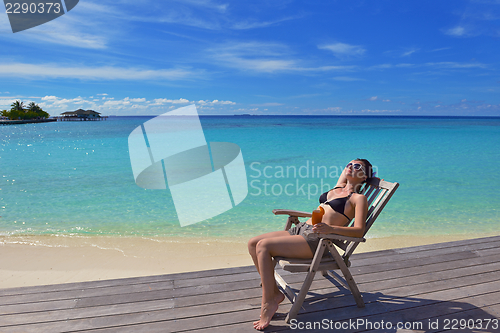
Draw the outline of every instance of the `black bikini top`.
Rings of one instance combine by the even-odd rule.
[[[327,196],[329,191],[327,191],[320,196],[319,201],[321,203],[325,203],[329,205],[333,210],[345,216],[349,221],[351,220],[348,216],[344,214],[345,206],[346,202],[348,201],[352,194],[352,193],[345,197],[333,199],[329,201],[327,201]],[[341,188],[343,187],[336,187],[333,189]]]

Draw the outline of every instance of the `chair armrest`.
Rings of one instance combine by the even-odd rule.
[[[286,215],[298,217],[312,217],[312,213],[293,210],[279,209],[275,209],[271,212],[276,215]]]
[[[345,241],[354,242],[364,242],[367,240],[364,238],[350,237],[341,235],[333,234],[318,234],[319,238],[333,239]]]

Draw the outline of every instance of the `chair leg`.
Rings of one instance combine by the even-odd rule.
[[[285,320],[288,324],[293,318],[294,320],[299,312],[311,285],[320,263],[322,257],[325,250],[326,245],[323,239],[321,239],[309,269],[309,271],[299,293],[296,298]]]
[[[290,323],[290,320],[295,319],[298,313],[299,312],[307,294],[314,278],[316,272],[314,271],[309,271],[303,284],[299,293],[296,297],[292,306],[285,320],[287,322],[285,323]]]
[[[277,284],[283,291],[292,304],[293,303],[294,303],[296,298],[296,294],[294,292],[287,283],[279,274],[279,273],[275,271],[274,276],[275,274],[275,279]]]
[[[330,241],[328,241],[327,245],[329,249],[337,264],[342,272],[351,292],[352,293],[358,307],[361,308],[365,307],[365,305],[361,295],[357,286],[349,270],[344,261],[338,252]]]

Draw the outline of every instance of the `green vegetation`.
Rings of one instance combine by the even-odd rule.
[[[1,111],[1,116],[6,117],[11,120],[16,120],[20,119],[24,120],[33,119],[44,119],[49,117],[48,113],[42,110],[43,109],[32,101],[26,108],[22,101],[16,100],[11,106],[10,111],[5,110]]]

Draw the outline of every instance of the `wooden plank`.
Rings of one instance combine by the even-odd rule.
[[[430,250],[444,248],[456,247],[465,245],[469,245],[489,243],[496,243],[500,241],[500,236],[493,236],[489,237],[485,237],[455,241],[439,243],[409,247],[399,248],[394,250],[402,254],[412,252],[419,252],[423,250]]]
[[[438,257],[437,262],[443,262],[443,259],[454,260],[464,259],[468,257],[478,257],[481,248],[496,251],[497,248],[491,248],[497,245],[496,243],[484,244],[484,243],[474,247],[472,252],[470,247],[461,246],[457,249],[444,248],[439,250],[439,253],[435,252],[423,251],[405,256],[404,261],[394,259],[395,256],[399,256],[397,252],[388,253],[388,255],[375,258],[360,259],[353,255],[353,266],[351,267],[351,271],[356,270],[356,266],[360,266],[360,270],[356,273],[370,273],[374,271],[381,271],[379,266],[375,267],[374,265],[386,264],[389,263],[392,265],[391,270],[404,267],[418,266],[423,265],[423,263],[408,261],[414,259],[420,260],[426,257],[435,257],[451,253],[452,255],[448,257]],[[460,253],[466,253],[465,256],[461,257]]]
[[[419,253],[423,254],[427,251],[435,251],[441,249],[447,249],[458,248],[458,251],[462,251],[461,248],[465,245],[474,247],[472,251],[478,246],[484,247],[484,244],[488,244],[485,248],[496,248],[497,244],[500,240],[500,236],[496,236],[494,237],[481,238],[456,241],[443,243],[439,243],[424,245],[386,250],[381,250],[363,253],[356,253],[349,257],[353,260],[370,259],[368,258],[381,257],[396,256],[407,253]],[[428,252],[427,255],[433,255],[436,253]],[[366,242],[370,242],[369,237]]]
[[[175,303],[173,299],[164,299],[160,300],[134,303],[132,308],[129,304],[122,304],[99,306],[83,308],[66,308],[54,310],[31,313],[12,314],[8,315],[2,315],[2,319],[0,323],[0,327],[11,325],[24,325],[32,323],[40,323],[54,321],[59,321],[75,319],[79,319],[117,315],[141,312],[161,310],[173,308]]]
[[[330,286],[329,283],[325,286],[329,286],[328,287]],[[257,282],[255,282],[255,285],[257,285]],[[301,280],[299,279],[298,279],[297,282]],[[44,309],[42,310],[46,310],[48,309]],[[237,286],[236,285],[236,287],[237,287]],[[241,287],[241,286],[240,285],[240,287]]]
[[[202,285],[198,286],[171,289],[155,290],[150,290],[138,292],[128,292],[124,290],[117,294],[105,294],[79,295],[79,297],[61,299],[53,298],[49,301],[44,300],[36,302],[7,305],[4,304],[0,305],[0,314],[24,313],[42,311],[58,310],[71,304],[71,307],[81,308],[92,306],[102,306],[110,304],[120,304],[138,302],[151,301],[172,298],[180,298],[188,296],[204,294],[208,295],[213,299],[215,294],[226,291],[233,292],[240,290],[244,290],[258,287],[260,279],[257,278],[253,280],[239,281],[229,283],[221,284]]]
[[[96,287],[88,288],[80,287],[79,289],[61,290],[54,289],[51,285],[49,292],[41,291],[34,293],[22,294],[18,293],[11,295],[0,297],[0,304],[2,305],[23,303],[40,301],[57,300],[76,298],[90,297],[94,296],[113,295],[124,293],[128,294],[132,292],[166,290],[179,289],[174,284],[174,280],[163,281],[144,283],[138,283],[127,285],[122,285],[94,288]],[[202,279],[210,279],[216,283],[221,280],[228,281],[241,281],[248,280],[253,277],[253,279],[260,278],[254,268],[252,273],[230,274],[220,275],[214,278],[214,276],[198,278],[189,275],[189,279],[181,277],[177,280],[176,285],[200,285],[195,281],[208,281]],[[243,276],[240,278],[237,276]]]
[[[475,265],[476,260],[482,263],[488,263],[493,260],[499,260],[498,256],[490,259],[486,257],[479,259],[475,253],[470,252],[454,254],[446,257],[436,257],[420,258],[409,260],[394,259],[388,263],[373,265],[366,265],[357,267],[358,262],[354,261],[350,269],[355,276],[355,280],[359,282],[379,281],[384,280],[397,278],[403,276],[417,275],[423,273],[427,273],[428,270],[437,271],[449,269],[458,267]],[[298,283],[302,278],[300,274],[292,274],[287,277],[287,281],[294,283],[290,280],[295,278]],[[500,254],[500,248],[496,251]]]
[[[8,288],[0,289],[0,296],[7,296],[32,293],[86,289],[99,288],[104,288],[116,286],[127,286],[137,284],[162,282],[171,281],[178,279],[183,279],[187,278],[192,279],[236,274],[243,273],[254,272],[255,270],[254,266],[243,266],[239,267],[192,272],[150,276],[126,278],[84,282],[71,283],[51,285],[33,286],[26,287]]]
[[[253,332],[248,328],[251,327],[251,322],[243,322],[245,323],[234,324],[221,327],[204,328],[190,331],[193,333],[222,333],[245,332]],[[489,313],[500,312],[500,305],[497,304],[479,309],[478,307],[464,312],[465,315],[473,319],[477,319],[483,317],[483,319],[491,319],[491,315],[484,318],[484,312]],[[297,329],[283,328],[275,326],[268,332],[280,332],[284,333],[301,331]],[[427,329],[423,330],[411,329],[406,330],[400,329],[397,332],[412,332],[418,333],[425,332],[444,332],[444,330],[435,330]],[[439,317],[432,317],[433,322],[438,318],[442,328],[445,319],[451,319],[447,314]],[[499,330],[492,328],[491,322],[487,330],[475,330],[474,332],[499,332]],[[329,331],[336,332],[356,332],[360,330],[336,329],[335,328]],[[422,318],[422,323],[424,328],[429,325],[429,318]],[[362,331],[366,333],[380,333],[385,331],[380,330],[374,330]],[[323,329],[317,330],[307,330],[307,332],[326,332],[329,330]],[[411,317],[409,317],[405,323],[411,323],[416,320]],[[379,318],[365,318],[373,323]],[[456,332],[473,332],[468,330],[453,330]],[[395,332],[396,328],[392,330],[387,330],[387,332]],[[458,314],[457,319],[461,318],[462,314]],[[393,317],[390,321],[394,322]],[[415,311],[412,309],[408,311]]]
[[[0,290],[0,332],[71,332],[75,331],[110,332],[182,332],[187,331],[254,332],[251,322],[258,318],[260,303],[259,277],[252,265],[241,268],[169,275],[60,285],[9,289]],[[497,298],[500,298],[500,253],[499,236],[481,239],[422,246],[408,249],[390,250],[352,256],[353,264],[351,271],[367,305],[365,309],[357,309],[352,296],[348,291],[332,288],[330,281],[318,275],[311,287],[312,297],[307,297],[304,306],[306,310],[298,315],[301,320],[319,318],[324,315],[333,320],[347,320],[342,318],[421,318],[425,320],[443,317],[452,314],[464,314],[464,318],[471,318],[486,313],[492,316],[500,314]],[[286,301],[281,305],[277,318],[273,319],[271,331],[292,331],[284,322],[284,316],[292,304]],[[282,273],[293,288],[297,288],[303,280],[303,274],[288,274]],[[14,303],[17,294],[21,298],[19,303]]]
[[[173,290],[174,286],[173,281],[166,281],[168,282],[163,282],[143,284],[136,284],[128,286],[112,286],[105,288],[99,288],[72,290],[54,291],[50,292],[32,293],[24,295],[20,294],[21,295],[6,296],[0,297],[0,304],[5,305],[10,305],[43,301],[45,302],[53,300],[72,299],[78,299],[97,296],[108,295],[116,295],[143,292]]]
[[[193,316],[197,316],[206,314],[207,313],[202,314],[192,313],[192,312],[194,308],[192,308],[187,311],[184,311],[184,315]],[[258,310],[260,304],[259,303],[260,299],[258,296],[254,301],[253,307]],[[229,309],[234,310],[238,308],[238,307],[233,304],[226,308]],[[217,311],[221,311],[220,305],[217,306]],[[45,326],[42,328],[47,329],[50,327],[52,329],[54,328],[50,326],[49,327]],[[71,327],[75,327],[74,325],[75,321],[71,322],[73,323]],[[133,318],[130,316],[128,316],[128,320],[129,319]],[[214,306],[210,305],[210,308],[214,308]],[[94,319],[94,323],[98,322],[96,321],[98,320]],[[205,308],[205,312],[208,309],[208,308]],[[120,317],[118,315],[115,319]],[[425,292],[426,291],[428,290],[424,288]],[[164,316],[162,320],[165,320]],[[179,317],[178,314],[177,317]]]
[[[498,271],[481,275],[479,279],[474,280],[473,277],[458,278],[453,280],[437,281],[427,284],[423,284],[407,286],[395,286],[390,289],[381,291],[377,290],[369,290],[363,293],[364,300],[369,311],[373,310],[373,305],[381,301],[398,303],[398,298],[409,297],[415,298],[418,297],[424,297],[429,294],[449,291],[454,292],[461,292],[466,288],[471,287],[471,281],[476,282],[472,286],[480,284],[490,284],[490,286],[500,286],[499,277],[497,277]],[[315,296],[305,300],[305,310],[301,314],[314,313],[320,311],[333,311],[338,315],[347,309],[351,309],[356,306],[354,300],[350,294],[342,293],[337,293],[329,294],[332,289],[325,289],[321,290],[314,290]],[[463,295],[458,295],[458,297],[463,297]]]
[[[184,325],[185,323],[181,320],[176,323],[171,324],[167,322],[156,322],[151,325],[146,326],[142,324],[124,327],[114,327],[107,329],[98,330],[97,332],[133,332],[134,330],[141,331],[145,328],[147,332],[161,332],[162,330],[168,332],[182,332],[186,331],[195,332],[212,332],[216,330],[219,332],[234,332],[235,330],[239,332],[252,332],[253,329],[251,325],[251,321],[245,320],[241,321],[242,316],[235,316],[233,323],[228,322],[224,315],[221,317],[211,317],[203,318],[207,320],[207,325],[199,329],[195,329],[196,326],[192,324]],[[281,320],[272,321],[272,329],[268,331],[282,331],[286,332],[291,330],[280,323]],[[224,326],[219,326],[222,325],[229,325],[226,330]],[[357,319],[357,316],[352,317]]]
[[[419,265],[397,269],[392,269],[386,270],[384,266],[380,265],[380,271],[376,272],[365,273],[362,267],[356,270],[355,277],[358,282],[380,281],[390,279],[399,278],[403,271],[405,276],[409,276],[421,274],[423,272],[437,272],[444,271],[461,267],[472,267],[491,263],[500,262],[500,248],[497,248],[494,254],[490,256],[482,256],[449,261],[434,263],[428,263],[424,265]]]
[[[382,295],[379,301],[371,304],[364,309],[358,309],[354,305],[341,307],[332,312],[330,309],[324,310],[319,309],[309,313],[299,315],[298,319],[304,322],[310,321],[311,322],[323,320],[325,318],[335,321],[345,321],[350,319],[371,318],[376,315],[381,316],[387,315],[387,321],[391,316],[392,312],[405,309],[415,309],[418,307],[427,306],[431,307],[444,301],[454,303],[449,306],[457,306],[454,300],[478,295],[480,296],[493,292],[500,292],[500,284],[498,280],[493,282],[483,283],[472,286],[468,285],[463,287],[422,294],[415,296],[405,296],[397,298],[389,298],[386,300]]]
[[[396,324],[397,322],[406,323],[421,323],[423,328],[427,331],[437,331],[442,330],[445,323],[443,319],[452,320],[459,320],[463,318],[463,314],[474,312],[477,319],[492,319],[496,317],[486,309],[492,306],[494,307],[500,304],[500,292],[494,292],[472,297],[466,297],[449,301],[444,301],[431,305],[399,310],[383,315],[370,317],[369,320],[373,322],[379,322],[390,317],[390,321]],[[367,332],[375,332],[375,330],[370,330]]]
[[[404,288],[401,294],[409,294],[409,288],[426,291],[433,290],[428,288],[446,287],[444,288],[460,286],[466,283],[484,281],[489,281],[497,279],[496,275],[500,270],[500,263],[495,263],[487,266],[460,268],[448,271],[444,271],[439,274],[432,272],[428,272],[416,277],[410,277],[387,280],[384,284],[377,282],[358,283],[359,288],[364,295],[365,301],[368,299],[366,295],[380,292],[385,293],[389,290],[394,290],[397,288]],[[317,296],[311,299],[312,303],[316,299],[324,297],[324,294],[331,294],[335,289],[331,287],[330,281],[318,280],[313,283],[311,290]],[[338,293],[340,295],[350,293],[344,290]],[[292,287],[299,288],[301,284],[293,284]],[[476,278],[476,275],[480,275],[480,278]]]

